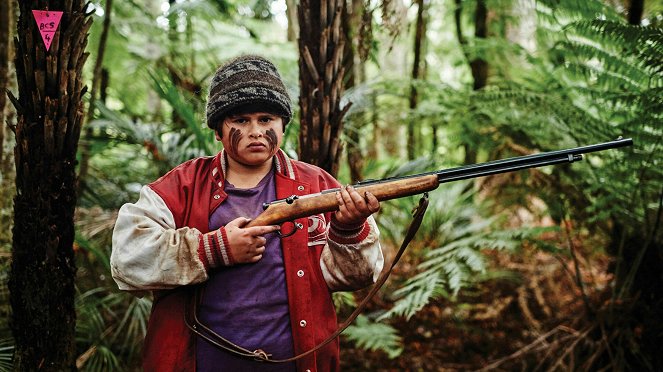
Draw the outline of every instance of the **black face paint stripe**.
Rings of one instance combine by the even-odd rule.
[[[229,142],[230,147],[229,151],[233,153],[233,154],[237,154],[239,143],[243,136],[243,134],[241,130],[234,128],[230,128],[229,137],[230,135],[230,144]]]
[[[274,152],[276,148],[278,142],[277,135],[274,129],[271,128],[266,131],[265,136],[266,139],[268,144],[270,153]]]

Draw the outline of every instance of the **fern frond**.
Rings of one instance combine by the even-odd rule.
[[[574,0],[536,0],[537,12],[540,18],[547,20],[551,23],[565,23],[564,21],[570,19],[603,19],[618,20],[623,17],[611,6],[599,0],[586,0],[582,1]]]
[[[116,296],[124,306],[128,303],[121,320],[114,329],[113,335],[110,339],[113,344],[120,336],[122,340],[120,346],[121,350],[130,350],[138,348],[141,341],[144,337],[146,333],[147,325],[152,305],[152,301],[146,298],[139,298],[126,293],[121,293],[117,294],[112,294],[109,296]]]
[[[447,293],[443,291],[443,282],[440,274],[433,272],[428,272],[424,273],[420,273],[407,280],[403,286],[393,293],[398,298],[393,307],[376,319],[379,321],[395,316],[403,316],[408,320],[427,305],[434,296],[442,295],[448,297]]]
[[[647,81],[649,74],[629,61],[618,55],[617,52],[608,51],[603,48],[598,48],[594,46],[571,41],[562,41],[555,46],[559,51],[564,53],[567,59],[573,61],[564,65],[564,71],[574,66],[583,66],[592,74],[586,74],[585,78],[591,78],[604,73],[609,73],[621,79],[623,83],[621,81],[615,84],[605,86],[610,89],[619,89],[626,90],[622,84],[627,83],[629,87],[633,88],[640,87],[643,81]]]
[[[354,296],[352,292],[334,292],[332,296],[333,301],[334,305],[337,310],[347,307],[352,308],[356,307],[356,302]]]
[[[492,250],[515,249],[520,246],[522,239],[529,236],[527,232],[519,231],[504,231],[496,228],[499,217],[477,218],[483,214],[482,208],[474,199],[475,191],[466,187],[466,183],[458,182],[446,185],[431,193],[427,216],[420,229],[421,240],[429,242],[422,262],[417,265],[417,274],[407,280],[402,287],[393,292],[393,296],[396,300],[394,306],[388,311],[380,316],[378,320],[386,319],[392,316],[403,316],[408,320],[435,298],[454,298],[462,288],[472,285],[479,274],[485,273],[488,269],[488,264],[481,250]]]
[[[626,58],[630,60],[632,64],[635,64],[646,69],[649,74],[656,76],[660,83],[663,66],[663,62],[660,57],[663,55],[663,31],[660,27],[642,26],[635,26],[616,21],[588,20],[573,23],[568,26],[569,32],[572,32],[576,35],[580,35],[595,42],[599,42],[605,47],[610,47],[617,51],[621,51],[622,58]]]
[[[354,342],[361,348],[373,351],[380,350],[385,352],[391,360],[397,357],[403,352],[402,338],[397,333],[396,329],[386,324],[376,322],[372,322],[365,316],[361,315],[356,318],[356,325],[351,325],[343,333],[348,339]]]
[[[13,338],[5,338],[0,340],[0,372],[8,372],[13,371],[13,365],[14,343]]]

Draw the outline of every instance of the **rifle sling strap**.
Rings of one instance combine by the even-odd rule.
[[[383,270],[378,279],[367,295],[348,318],[341,324],[335,332],[315,347],[307,351],[286,359],[270,359],[270,355],[260,349],[253,351],[244,348],[224,338],[200,322],[197,315],[197,307],[200,302],[202,294],[202,285],[196,288],[193,295],[190,295],[186,306],[184,319],[187,326],[192,332],[211,344],[234,355],[259,361],[271,363],[278,363],[291,362],[311,354],[323,347],[337,338],[357,317],[361,313],[372,298],[380,289],[386,281],[407,247],[415,235],[419,228],[428,205],[428,194],[424,193],[413,213],[413,219],[408,228],[403,241],[391,264],[387,270]]]

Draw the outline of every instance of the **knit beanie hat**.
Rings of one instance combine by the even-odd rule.
[[[260,108],[270,113],[279,115],[284,118],[284,124],[289,122],[292,115],[291,102],[282,80],[275,66],[268,60],[262,57],[254,55],[243,55],[227,62],[217,70],[211,82],[206,110],[207,124],[210,128],[215,129],[228,113],[247,105]]]

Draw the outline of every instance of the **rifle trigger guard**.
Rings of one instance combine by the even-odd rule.
[[[287,221],[282,224],[282,226],[288,223],[292,224],[292,226],[291,230],[286,233],[281,232],[284,230],[283,228],[275,232],[280,236],[278,237],[282,238],[288,237],[294,234],[295,234],[298,229],[300,230],[303,229],[303,225],[300,223],[292,221]]]

